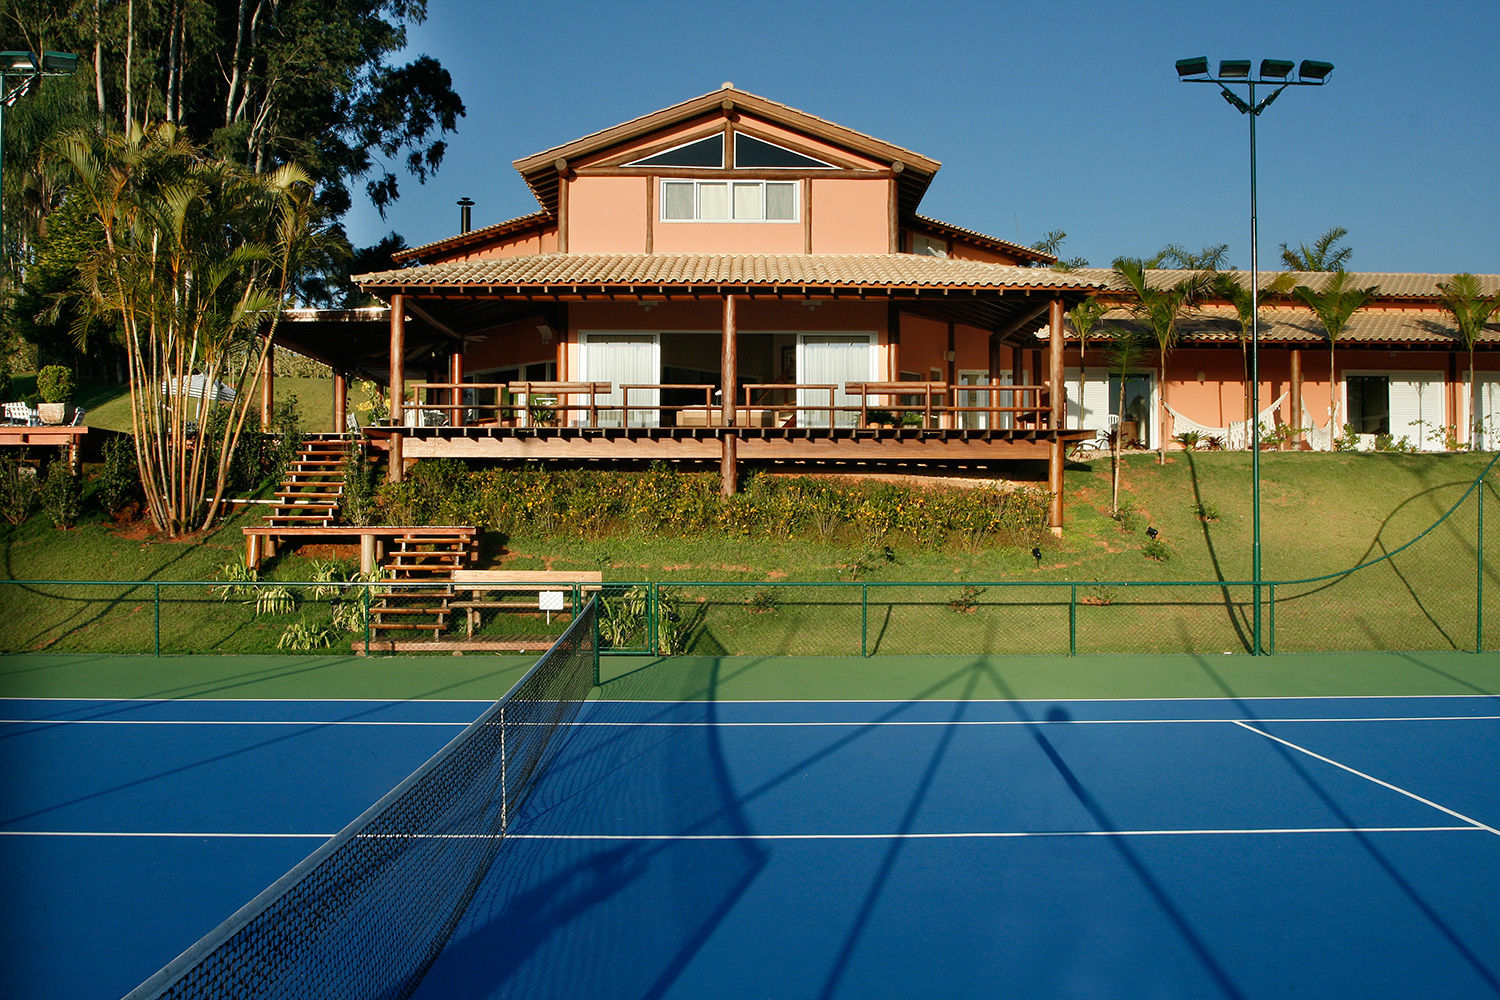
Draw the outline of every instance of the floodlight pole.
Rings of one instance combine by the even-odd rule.
[[[1296,80],[1289,79],[1293,63],[1264,59],[1258,77],[1250,73],[1250,62],[1221,62],[1218,77],[1208,73],[1206,57],[1177,61],[1177,71],[1182,82],[1216,84],[1228,103],[1249,118],[1251,281],[1252,307],[1250,365],[1252,476],[1252,584],[1253,595],[1251,655],[1264,654],[1262,593],[1263,587],[1260,494],[1259,353],[1259,323],[1257,160],[1256,119],[1289,86],[1321,86],[1333,69],[1331,64],[1314,61],[1303,61]],[[1256,98],[1256,84],[1275,87],[1260,103]],[[1230,89],[1230,84],[1247,86],[1247,102]]]

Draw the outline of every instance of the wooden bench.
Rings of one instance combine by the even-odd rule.
[[[598,592],[602,586],[602,574],[598,571],[526,571],[455,569],[452,576],[453,589],[460,594],[468,592],[474,595],[471,599],[450,602],[450,608],[464,610],[467,617],[467,634],[472,637],[483,610],[536,610],[536,604],[483,596],[490,594],[538,594],[544,591],[561,591],[565,593],[565,610],[576,611],[572,604],[572,594],[575,588],[581,593]]]

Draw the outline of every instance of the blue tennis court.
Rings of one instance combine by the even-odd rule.
[[[1443,697],[946,701],[590,701],[552,740],[545,765],[504,817],[505,840],[415,994],[419,997],[1093,997],[1500,996],[1500,789],[1491,777],[1500,752],[1500,697]],[[0,867],[9,908],[0,944],[14,996],[117,997],[157,970],[349,823],[490,706],[475,702],[6,700],[0,739]],[[471,834],[436,833],[416,839],[416,851]],[[512,783],[520,766],[516,741],[501,746]],[[398,919],[399,899],[377,909],[377,924]],[[353,954],[376,957],[356,935]]]
[[[1228,701],[816,703],[591,703],[514,824],[500,857],[417,997],[1102,997],[1487,996],[1500,994],[1500,790],[1489,777],[1500,750],[1500,699],[1463,697]]]
[[[4,699],[0,701],[0,885],[7,912],[0,926],[0,963],[6,970],[3,995],[32,998],[119,998],[281,876],[454,737],[487,705],[473,702],[219,701],[124,701]]]

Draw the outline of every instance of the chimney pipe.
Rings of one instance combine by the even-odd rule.
[[[472,207],[475,203],[472,199],[465,197],[460,199],[457,203],[460,208],[460,234],[469,232],[471,228],[471,211]]]

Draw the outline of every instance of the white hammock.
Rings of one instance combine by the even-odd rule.
[[[1301,423],[1304,438],[1314,451],[1333,451],[1334,432],[1332,419],[1325,419],[1323,426],[1319,427],[1314,420],[1304,399],[1302,405]]]
[[[1165,405],[1165,409],[1173,416],[1175,431],[1179,433],[1190,431],[1196,432],[1203,438],[1213,437],[1218,439],[1227,450],[1239,450],[1248,448],[1250,443],[1250,426],[1248,421],[1233,421],[1227,427],[1217,427],[1203,424],[1186,417],[1169,405]],[[1288,391],[1284,393],[1259,413],[1260,421],[1268,425],[1273,418],[1275,412],[1288,397]]]

